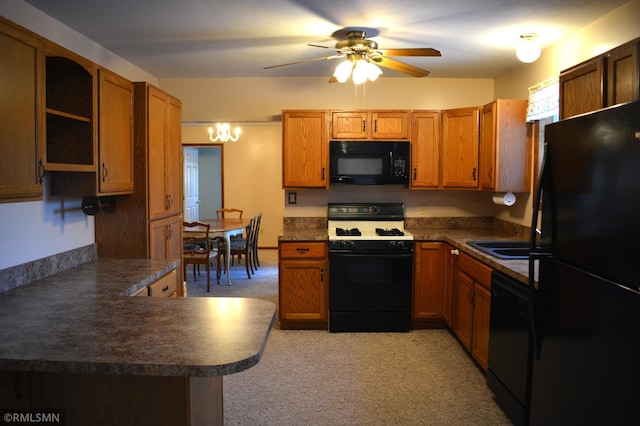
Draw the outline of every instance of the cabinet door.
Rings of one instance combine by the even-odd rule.
[[[443,318],[447,326],[452,327],[453,319],[452,315],[453,311],[453,288],[455,264],[458,251],[453,249],[452,247],[447,244],[443,244],[445,261],[444,280],[444,297]]]
[[[128,194],[133,192],[134,183],[133,168],[134,159],[133,140],[133,83],[105,69],[99,69],[99,195]]]
[[[408,139],[409,133],[408,129],[409,121],[409,115],[407,111],[373,111],[370,113],[371,117],[371,139],[394,139]]]
[[[475,283],[474,288],[474,296],[473,303],[474,307],[473,316],[473,333],[471,349],[471,353],[474,358],[485,371],[488,369],[489,337],[490,310],[491,298],[490,291],[482,285]]]
[[[38,167],[38,162],[41,157],[39,150],[39,138],[42,134],[43,120],[43,105],[41,101],[44,97],[42,90],[44,78],[43,60],[40,41],[36,36],[21,30],[0,19],[0,84],[0,142],[0,200],[4,202],[37,200],[42,198],[41,174]]]
[[[181,136],[182,132],[182,107],[180,101],[169,96],[167,106],[167,134],[166,149],[165,153],[166,157],[165,163],[166,189],[168,208],[167,214],[173,215],[182,213],[182,194],[183,188],[182,179],[183,175],[182,170],[183,159],[182,142]]]
[[[170,230],[167,224],[167,219],[160,219],[149,222],[149,258],[154,259],[167,259],[170,235]]]
[[[479,131],[479,108],[474,107],[443,111],[442,166],[442,186],[446,188],[478,188],[477,175],[478,171]]]
[[[182,240],[183,220],[182,214],[170,217],[167,220],[168,237],[167,242],[167,259],[181,259],[182,255],[183,239]],[[178,269],[182,272],[182,267]]]
[[[328,111],[283,111],[283,184],[284,188],[309,187],[324,188],[328,187],[327,151],[329,139]]]
[[[439,184],[440,158],[439,152],[440,136],[440,121],[441,117],[439,112],[428,112],[412,112],[411,117],[411,161],[412,165],[410,183],[410,188],[436,188]]]
[[[442,320],[444,311],[444,290],[445,270],[446,266],[445,259],[445,248],[443,243],[433,242],[422,242],[416,244],[415,251],[415,272],[413,302],[413,317],[414,321],[425,320]]]
[[[167,120],[168,103],[166,95],[154,87],[148,86],[148,139],[147,143],[148,159],[148,187],[149,219],[153,219],[162,217],[166,214],[169,201],[165,189],[165,160],[166,156],[165,151],[165,142],[167,139],[167,130],[166,126]]]
[[[606,57],[607,67],[607,106],[633,101],[639,99],[639,84],[638,51],[640,43],[636,41],[612,50]]]
[[[368,130],[367,126],[371,125],[367,119],[368,114],[364,111],[355,111],[353,112],[333,112],[331,116],[331,131],[332,139],[366,139],[368,136]]]
[[[472,304],[474,285],[473,279],[461,271],[457,271],[454,282],[453,307],[453,331],[467,350],[471,349],[473,330],[473,308]]]
[[[560,90],[560,119],[566,118],[576,115],[596,110],[604,107],[603,78],[603,69],[604,59],[600,57],[581,64],[565,72],[561,73],[559,80]]]
[[[482,107],[481,122],[479,181],[481,189],[502,192],[524,192],[529,191],[530,184],[529,145],[527,138],[526,118],[527,100],[513,100],[499,99]]]
[[[279,312],[281,321],[326,321],[328,314],[326,274],[326,260],[303,260],[281,259],[279,269],[280,278],[279,285]]]

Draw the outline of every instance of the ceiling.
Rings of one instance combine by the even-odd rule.
[[[331,76],[339,60],[317,61],[265,70],[264,67],[331,55],[334,51],[306,45],[310,43],[332,48],[338,40],[331,36],[345,28],[367,29],[367,37],[376,41],[380,49],[430,47],[442,51],[442,57],[393,58],[431,71],[430,77],[493,78],[518,63],[514,53],[520,33],[537,32],[543,47],[579,29],[619,6],[627,0],[380,0],[179,0],[24,0],[30,4],[158,78]],[[385,69],[383,76],[406,77],[399,73]]]

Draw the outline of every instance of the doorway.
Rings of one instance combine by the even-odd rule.
[[[184,220],[189,222],[207,218],[215,218],[217,209],[222,208],[222,190],[223,186],[222,175],[222,148],[218,146],[184,146],[183,151],[184,164],[183,168],[184,178]]]

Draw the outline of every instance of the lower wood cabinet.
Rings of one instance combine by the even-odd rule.
[[[458,257],[454,274],[453,293],[453,307],[452,330],[459,340],[481,367],[486,371],[488,367],[488,356],[490,309],[491,268],[467,255],[461,252]]]
[[[132,297],[172,297],[185,296],[178,294],[178,290],[182,288],[179,285],[179,277],[177,271],[173,270],[150,285],[144,287],[130,295]]]
[[[452,276],[451,246],[442,242],[418,242],[415,245],[414,260],[413,310],[412,315],[413,328],[440,327],[448,323],[451,314]]]
[[[279,247],[279,317],[282,329],[328,329],[328,289],[327,246],[326,242],[280,242]]]
[[[0,371],[0,400],[5,408],[18,412],[24,410],[62,413],[64,420],[60,423],[69,426],[78,426],[104,424],[127,425],[170,425],[181,426],[222,425],[224,421],[222,376],[202,377],[146,376],[60,373]]]

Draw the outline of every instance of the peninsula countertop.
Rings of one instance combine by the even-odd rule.
[[[138,259],[112,259],[100,258],[0,294],[0,370],[89,374],[200,377],[220,376],[235,373],[254,366],[260,359],[275,317],[275,305],[269,301],[245,298],[222,298],[214,297],[190,298],[126,297],[139,289],[150,284],[178,266],[178,261]]]

